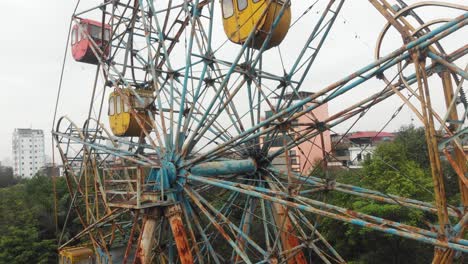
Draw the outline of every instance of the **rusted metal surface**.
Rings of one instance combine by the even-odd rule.
[[[173,205],[166,208],[164,213],[166,218],[168,218],[169,223],[173,234],[175,243],[177,247],[180,263],[185,264],[193,263],[194,262],[185,229],[185,226],[182,220],[182,211],[179,205]]]
[[[159,208],[152,208],[146,210],[144,215],[142,228],[140,237],[138,241],[139,241],[137,248],[136,255],[135,264],[150,264],[152,261],[152,252],[155,240],[155,233],[159,218],[163,215]]]
[[[133,237],[138,224],[139,218],[139,211],[135,211],[134,213],[134,217],[132,227],[130,231],[129,240],[128,240],[125,252],[124,257],[122,261],[122,264],[126,264],[130,253],[132,249],[133,243]]]
[[[463,12],[468,11],[468,7],[432,1],[407,5],[401,0],[398,7],[385,0],[369,0],[370,4],[387,22],[377,40],[375,60],[366,66],[296,101],[285,95],[290,90],[300,94],[314,62],[332,27],[344,2],[332,0],[322,3],[322,11],[311,27],[300,27],[301,33],[309,32],[296,54],[291,54],[292,66],[284,66],[280,75],[263,64],[269,59],[264,52],[281,17],[291,1],[286,0],[270,28],[260,49],[253,51],[249,41],[255,38],[255,30],[249,33],[248,40],[236,49],[229,49],[226,53],[237,52],[228,60],[213,44],[216,1],[199,0],[158,2],[145,0],[130,0],[126,2],[110,1],[84,11],[76,12],[71,21],[78,21],[89,12],[100,12],[102,23],[112,26],[109,57],[105,57],[98,42],[80,28],[98,62],[95,85],[101,71],[105,80],[104,87],[108,87],[122,98],[123,105],[142,129],[141,137],[129,139],[114,136],[100,123],[105,91],[98,109],[92,109],[97,105],[95,86],[83,129],[65,117],[59,120],[54,136],[65,168],[68,188],[72,198],[71,210],[75,210],[84,230],[64,245],[74,242],[87,234],[94,248],[111,258],[110,252],[120,233],[128,239],[123,262],[130,262],[131,251],[136,247],[135,263],[151,263],[154,255],[162,262],[203,263],[243,262],[248,263],[307,263],[305,252],[310,252],[325,263],[346,262],[320,233],[307,212],[315,215],[315,220],[325,217],[437,246],[433,263],[450,263],[456,251],[468,252],[468,242],[463,238],[467,221],[468,192],[466,178],[466,159],[458,138],[462,133],[457,124],[449,124],[433,108],[428,78],[441,76],[449,119],[461,122],[454,102],[459,92],[453,93],[452,78],[459,87],[468,74],[457,65],[457,61],[468,53],[468,44],[446,55],[441,40],[468,25],[468,12],[457,17],[423,21],[414,10],[427,6],[445,7]],[[292,171],[289,150],[319,136],[322,157],[330,155],[325,149],[325,132],[354,118],[360,119],[369,109],[396,94],[413,111],[425,127],[435,194],[435,204],[326,180]],[[309,194],[329,191],[339,192],[365,199],[437,214],[438,219],[431,231],[347,209],[310,198]],[[451,208],[445,200],[445,189],[435,122],[441,122],[441,131],[446,138],[443,151],[459,177],[463,208]],[[319,123],[312,112],[340,97],[350,101],[347,93],[374,77],[384,81],[384,89],[353,102]],[[134,110],[123,90],[129,90],[137,98],[140,89],[149,91],[152,101],[143,109]],[[402,37],[402,46],[383,56],[380,52],[390,27]],[[286,169],[279,171],[272,167],[272,160],[280,156],[285,156]],[[296,129],[292,124],[301,118],[313,116],[304,129]],[[282,139],[283,144],[274,150],[265,139]],[[264,234],[259,238],[251,229],[259,221]],[[151,118],[142,120],[137,111],[144,111]],[[327,159],[321,162],[323,172],[328,173]],[[299,17],[298,21],[314,8],[315,2]],[[275,104],[268,92],[279,94]],[[248,105],[246,112],[242,112],[238,102]],[[272,113],[265,118],[260,117],[265,109]],[[92,125],[90,114],[99,113]],[[219,240],[228,250],[217,249]],[[292,141],[287,140],[292,129],[295,133]],[[385,74],[399,72],[393,79]],[[432,58],[431,64],[426,65],[426,58]],[[449,217],[457,222],[452,226]]]
[[[289,253],[286,253],[285,256],[288,260],[287,261],[288,264],[303,264],[307,263],[303,251],[299,248],[298,248],[301,244],[296,234],[295,229],[290,220],[288,214],[288,209],[284,206],[276,203],[273,204],[276,223],[280,230],[279,230],[281,238],[280,240],[283,247],[283,251],[289,251]]]

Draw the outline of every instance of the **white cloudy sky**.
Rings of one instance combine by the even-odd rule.
[[[11,158],[11,138],[14,128],[36,128],[43,129],[47,136],[46,145],[47,153],[51,153],[50,134],[59,78],[68,30],[68,25],[76,0],[51,0],[43,1],[33,0],[13,1],[1,0],[0,5],[0,77],[2,96],[1,94],[0,111],[2,115],[0,129],[0,161]],[[349,0],[345,4],[334,28],[311,72],[311,77],[307,82],[310,91],[317,90],[339,78],[343,77],[373,60],[373,52],[376,39],[385,22],[380,15],[367,1]],[[59,109],[60,114],[78,115],[73,109],[82,109],[88,105],[94,69],[88,65],[77,64],[69,60],[65,73],[64,89],[69,89],[64,94],[63,102]],[[366,120],[358,125],[356,129],[378,130],[401,102],[397,97],[378,107]],[[409,110],[404,109],[398,118],[388,126],[387,130],[392,131],[397,129],[403,124],[409,124],[414,117]],[[447,11],[429,7],[423,14],[428,17],[453,17],[461,12]],[[293,15],[297,16],[313,1],[293,0]],[[358,99],[359,93],[338,100],[329,106],[331,113],[338,111],[340,104]],[[464,30],[447,43],[451,50],[459,45],[461,40],[466,41],[467,29]],[[298,45],[294,35],[288,36],[285,45]],[[82,6],[90,6],[102,1],[82,0]],[[214,36],[225,38],[220,24]],[[389,47],[395,48],[400,43],[400,39],[390,41]],[[466,0],[453,0],[448,2],[466,5]],[[460,65],[464,68],[465,59]],[[406,1],[410,4],[417,1]]]

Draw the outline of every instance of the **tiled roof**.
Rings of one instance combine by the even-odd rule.
[[[391,137],[395,137],[395,134],[393,133],[385,132],[367,131],[362,131],[358,132],[355,132],[348,136],[349,139],[368,138],[374,138]]]

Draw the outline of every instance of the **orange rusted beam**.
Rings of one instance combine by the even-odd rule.
[[[280,235],[281,241],[283,247],[283,251],[291,251],[286,254],[287,262],[289,264],[307,264],[304,254],[302,250],[298,250],[294,251],[293,249],[298,247],[301,244],[298,238],[295,234],[296,232],[289,218],[288,213],[288,209],[284,206],[277,203],[273,203],[273,208],[275,221],[279,228]]]
[[[447,69],[440,74],[444,90],[445,99],[446,107],[449,108],[454,96],[454,90],[450,72]],[[467,171],[466,161],[466,157],[463,150],[455,144],[453,146],[455,150],[455,160],[461,170],[461,174],[465,174]],[[462,203],[465,208],[468,208],[468,185],[462,181],[467,179],[464,177],[459,179],[459,185],[461,196]],[[459,118],[457,110],[454,106],[449,111],[449,118],[452,120],[458,120]],[[453,133],[458,129],[459,125],[453,124],[448,127]]]
[[[438,212],[439,229],[438,234],[440,240],[446,240],[446,228],[449,222],[446,197],[442,171],[435,130],[430,95],[426,73],[423,69],[425,68],[425,63],[418,50],[412,54],[412,59],[415,66],[415,70],[420,98],[421,105],[424,121],[426,139],[427,143],[433,181],[434,186],[435,202]],[[445,259],[444,254],[449,251],[445,249],[435,248],[434,254],[433,263],[450,263],[452,258],[449,258],[443,261],[440,259]]]
[[[273,212],[276,224],[279,227],[280,237],[283,248],[282,247],[283,252],[290,252],[286,253],[287,263],[290,264],[306,264],[307,262],[304,254],[302,250],[293,250],[299,246],[300,246],[300,242],[296,234],[296,231],[293,226],[289,217],[288,210],[285,206],[277,203],[273,203]],[[278,191],[278,187],[271,183],[269,185],[272,190]]]
[[[458,176],[459,180],[458,179],[461,196],[461,201],[465,209],[463,213],[466,213],[466,209],[468,205],[468,187],[465,175],[467,171],[466,162],[466,157],[464,151],[457,146],[457,144],[453,144],[454,149],[455,153],[455,161],[445,148],[444,153],[448,160],[451,165],[456,172]],[[450,106],[452,99],[453,101],[454,93],[453,85],[450,72],[447,70],[443,70],[440,74],[442,81],[443,87],[446,106],[449,112],[449,118],[453,120],[458,120],[458,114],[456,108],[454,107],[450,109]],[[453,257],[455,252],[452,250],[445,250],[443,254],[434,256],[433,263],[445,263],[449,264],[453,262]],[[455,132],[459,126],[457,124],[453,124],[449,126],[450,132]],[[463,236],[464,232],[464,228],[461,229],[460,236]]]
[[[165,208],[165,215],[169,222],[173,235],[178,252],[180,263],[185,264],[189,264],[194,262],[193,258],[188,241],[185,229],[184,228],[184,224],[182,220],[182,211],[179,205],[173,205]]]

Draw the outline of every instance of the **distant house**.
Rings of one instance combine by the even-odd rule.
[[[339,134],[332,134],[331,137],[331,141],[332,149],[330,154],[328,158],[328,166],[339,167],[343,166],[347,167],[349,163],[350,159],[350,153],[349,149],[352,145],[352,142],[347,138],[349,137]]]
[[[350,168],[360,168],[364,160],[372,157],[377,145],[382,142],[393,141],[396,135],[396,134],[387,132],[365,131],[360,131],[344,135],[334,134],[331,136],[332,140],[332,154],[329,158],[329,166],[342,166]]]

